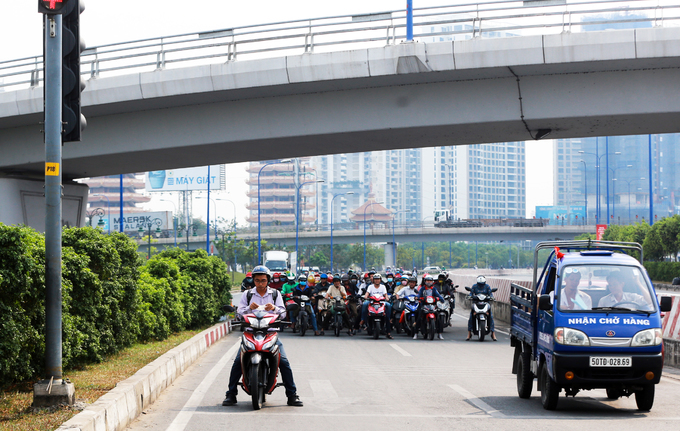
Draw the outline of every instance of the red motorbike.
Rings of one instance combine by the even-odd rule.
[[[435,336],[435,332],[437,321],[437,313],[436,300],[434,296],[428,296],[423,299],[422,310],[422,314],[423,322],[421,322],[421,328],[422,334],[424,338],[429,338],[429,340],[433,340]]]
[[[368,299],[369,303],[368,308],[368,314],[367,329],[368,335],[372,335],[374,339],[378,339],[381,332],[385,327],[386,321],[385,299],[381,296],[370,296]]]
[[[251,396],[253,408],[258,411],[266,401],[266,395],[270,395],[277,386],[284,385],[277,382],[280,359],[280,351],[277,344],[279,327],[284,323],[278,314],[265,311],[262,307],[242,316],[242,325],[245,329],[241,339],[241,353],[240,357],[243,377],[241,385],[244,391]]]

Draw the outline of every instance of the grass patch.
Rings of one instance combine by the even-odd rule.
[[[90,404],[116,386],[120,382],[135,374],[139,370],[168,351],[186,341],[202,331],[202,329],[193,331],[185,331],[171,336],[166,340],[144,344],[138,344],[108,358],[103,363],[91,365],[79,370],[70,370],[64,373],[64,377],[69,379],[75,386],[76,401]],[[26,382],[10,387],[0,393],[0,431],[54,430],[79,412],[69,407],[60,408],[53,411],[45,410],[34,412],[31,406],[33,398],[33,382]]]

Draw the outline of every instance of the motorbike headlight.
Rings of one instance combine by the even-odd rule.
[[[251,327],[259,329],[261,328],[265,328],[268,326],[268,322],[263,319],[258,319],[254,317],[248,317],[248,321]]]
[[[653,329],[648,329],[637,332],[634,336],[631,345],[633,347],[637,347],[654,346],[662,344],[663,340],[662,333],[660,329],[656,328],[651,328]]]
[[[554,334],[554,339],[557,343],[565,345],[584,346],[590,346],[590,341],[587,335],[583,332],[575,329],[559,327],[555,329]]]
[[[242,342],[245,347],[250,350],[254,350],[255,349],[255,345],[249,340],[248,339],[245,335],[242,335]]]

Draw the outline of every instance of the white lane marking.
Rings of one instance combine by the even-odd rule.
[[[329,380],[309,380],[309,383],[314,394],[314,398],[317,399],[330,402],[337,401],[339,398],[337,393]]]
[[[192,394],[173,421],[169,426],[166,431],[183,431],[201,403],[209,388],[223,371],[227,364],[232,361],[235,354],[241,343],[240,338],[215,365],[205,377]]]
[[[407,357],[411,357],[412,355],[400,347],[396,344],[393,343],[389,345],[394,348],[397,352],[401,353],[403,356]]]
[[[451,388],[457,392],[464,397],[474,405],[485,412],[488,415],[495,418],[506,418],[506,415],[495,409],[488,404],[477,397],[465,389],[460,386],[456,385],[447,385]]]

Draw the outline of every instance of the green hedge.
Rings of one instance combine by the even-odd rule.
[[[166,338],[172,333],[213,323],[221,313],[220,306],[230,302],[230,282],[225,264],[218,257],[209,257],[205,251],[189,253],[176,249],[165,251],[144,264],[138,255],[136,243],[121,233],[104,234],[101,230],[90,228],[70,228],[63,231],[62,283],[63,315],[63,367],[67,369],[99,361],[136,342]],[[45,263],[44,236],[29,228],[7,226],[0,224],[0,386],[41,376],[44,368],[44,325]]]
[[[648,272],[650,278],[654,281],[671,283],[674,277],[680,277],[680,262],[644,262],[644,265]]]

